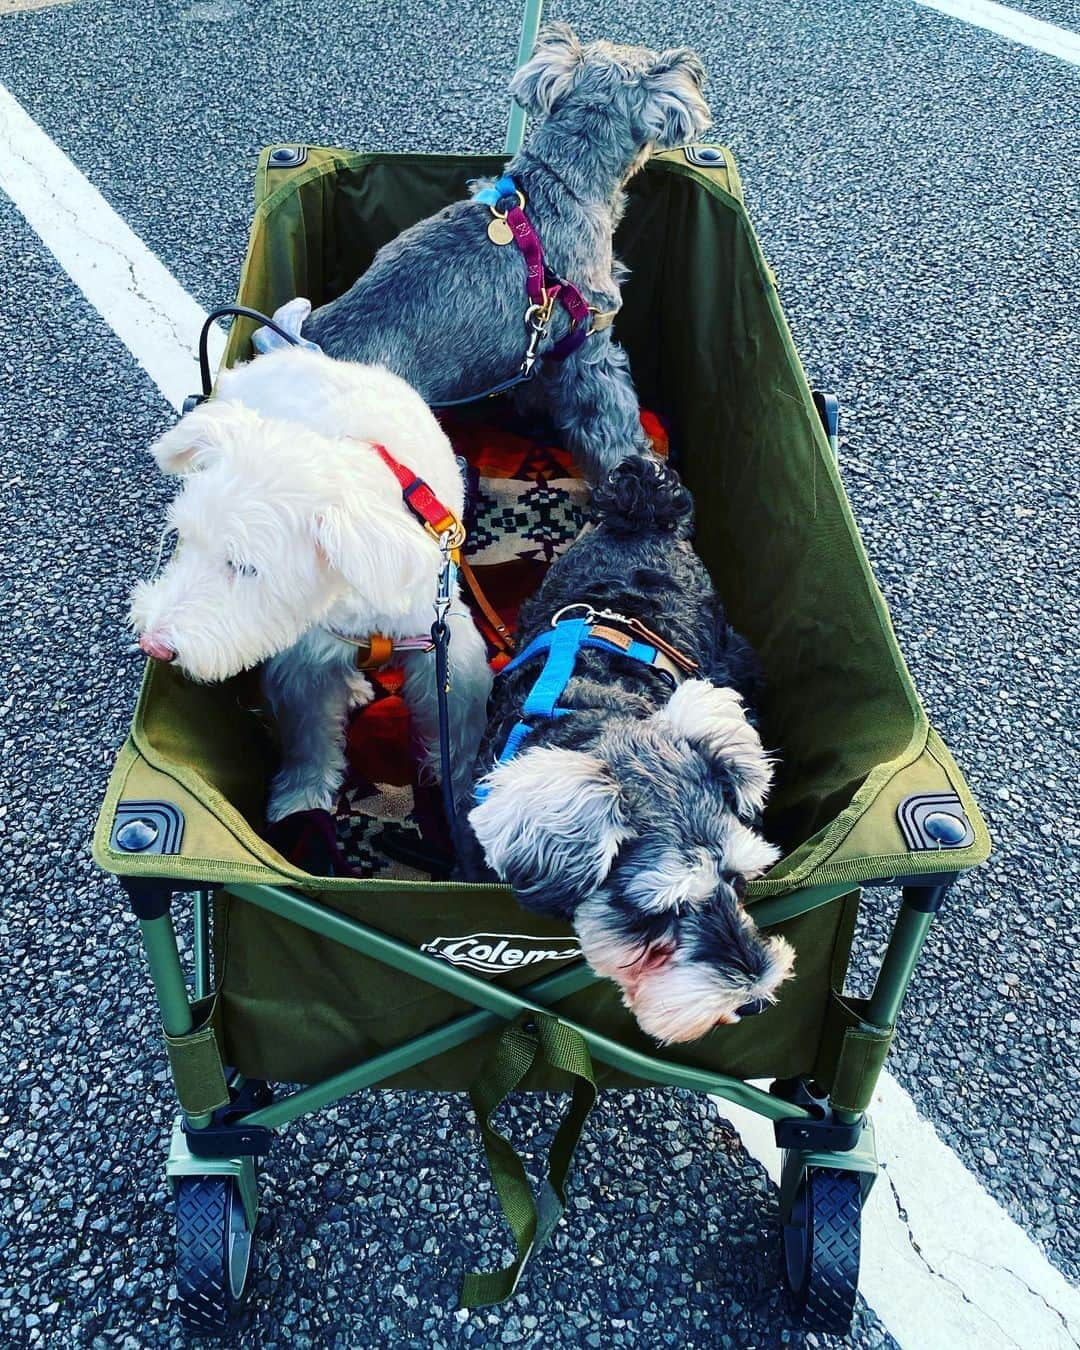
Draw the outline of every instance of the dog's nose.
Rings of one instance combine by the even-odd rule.
[[[764,1011],[770,1006],[768,1000],[761,998],[757,998],[739,1007],[736,1011],[736,1015],[741,1018],[753,1016],[759,1014]]]
[[[143,634],[139,637],[138,646],[151,659],[163,662],[172,662],[177,654],[164,642],[150,634]]]

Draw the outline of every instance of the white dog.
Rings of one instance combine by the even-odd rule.
[[[405,505],[399,480],[373,447],[378,444],[429,485],[439,502],[460,521],[465,491],[451,445],[423,400],[406,382],[382,368],[337,361],[316,352],[291,347],[221,374],[217,396],[189,413],[150,450],[163,472],[184,478],[183,490],[171,504],[168,520],[179,537],[173,556],[157,578],[134,586],[130,614],[143,651],[154,660],[172,661],[194,681],[220,681],[264,661],[263,688],[280,736],[282,761],[271,787],[267,816],[270,822],[304,809],[332,810],[345,773],[343,726],[348,708],[365,704],[375,691],[355,666],[356,646],[338,636],[406,638],[429,633],[441,563],[439,544]],[[451,631],[451,771],[462,785],[469,781],[484,723],[491,678],[482,639],[455,589],[447,622]],[[434,653],[416,650],[404,656],[405,692],[426,773],[440,772]]]

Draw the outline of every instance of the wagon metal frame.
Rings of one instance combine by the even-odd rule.
[[[560,1001],[598,981],[583,960],[516,990],[503,989],[282,886],[233,884],[225,888],[239,899],[473,1004],[475,1009],[329,1077],[265,1104],[241,1111],[183,1113],[173,1128],[166,1172],[175,1190],[183,1178],[215,1178],[234,1185],[250,1234],[254,1232],[258,1206],[256,1161],[270,1149],[273,1131],[494,1030],[556,1009]],[[865,1113],[834,1105],[803,1078],[770,1093],[732,1076],[698,1069],[656,1055],[645,1055],[559,1015],[559,1026],[579,1037],[592,1057],[644,1082],[717,1095],[772,1121],[782,1153],[780,1207],[788,1278],[807,1326],[842,1331],[854,1301],[858,1266],[858,1211],[840,1226],[846,1264],[813,1269],[813,1235],[799,1205],[808,1177],[851,1173],[862,1202],[875,1181],[878,1168],[871,1121]],[[173,884],[163,880],[127,882],[166,1038],[180,1045],[199,1030],[198,1002],[212,995],[211,924],[212,892],[191,891],[192,991],[189,995],[172,917]],[[894,1026],[929,929],[956,875],[945,873],[897,880],[901,902],[864,1016],[866,1025],[883,1029]],[[848,882],[809,887],[755,906],[755,919],[763,929],[834,902],[851,890]],[[512,1293],[535,1243],[531,1239],[500,1293]],[[206,1324],[189,1307],[187,1321],[197,1329],[220,1329],[217,1307]],[[244,1079],[235,1073],[229,1080],[229,1096],[243,1104]],[[520,1230],[508,1214],[516,1238]]]
[[[600,980],[582,960],[519,990],[503,989],[284,887],[264,885],[227,885],[224,891],[319,935],[475,1004],[478,1010],[412,1038],[385,1053],[243,1116],[244,1126],[276,1129],[364,1088],[376,1086],[402,1071],[527,1013],[548,1011],[564,998]],[[210,891],[192,891],[193,961],[193,998],[189,995],[171,915],[173,885],[164,881],[159,885],[128,887],[166,1035],[182,1039],[197,1028],[193,1002],[211,995]],[[691,1068],[659,1056],[644,1055],[563,1017],[562,1023],[582,1037],[591,1054],[640,1080],[719,1096],[773,1121],[815,1122],[820,1114],[730,1076]],[[942,873],[928,877],[901,879],[902,900],[866,1011],[866,1022],[883,1028],[894,1025],[927,935],[956,874]],[[805,888],[780,898],[762,901],[753,910],[755,921],[763,929],[831,903],[852,890],[847,882]],[[189,1115],[185,1122],[197,1156],[197,1132],[210,1124],[210,1113]],[[831,1110],[837,1122],[858,1123],[863,1114],[836,1107]],[[836,1153],[832,1166],[841,1166],[850,1148]],[[808,1125],[808,1142],[817,1133]]]

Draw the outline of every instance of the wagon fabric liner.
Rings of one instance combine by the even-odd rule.
[[[894,638],[779,302],[776,284],[745,214],[737,172],[727,151],[703,166],[680,149],[656,156],[629,186],[629,206],[615,245],[631,272],[616,333],[628,350],[643,404],[662,413],[670,429],[675,464],[696,497],[698,551],[711,571],[735,626],[749,636],[765,668],[762,736],[781,762],[764,827],[785,856],[746,892],[749,911],[793,944],[798,972],[772,1010],[663,1053],[665,1061],[743,1078],[814,1076],[842,1106],[859,1111],[871,1095],[893,1028],[865,1025],[861,1003],[841,998],[862,883],[962,871],[989,856],[986,828],[948,751],[928,723]],[[411,946],[468,959],[512,990],[573,962],[572,931],[521,909],[507,886],[445,882],[312,878],[281,857],[259,835],[272,752],[258,713],[256,679],[245,675],[218,687],[193,685],[167,666],[149,664],[131,729],[114,769],[93,844],[98,864],[117,875],[215,888],[215,990],[194,1033],[246,1076],[313,1083],[446,1022],[470,1008],[468,1002],[244,901],[227,887],[284,887]],[[237,302],[267,312],[298,294],[320,303],[342,292],[396,233],[464,194],[468,180],[499,171],[499,158],[375,154],[308,149],[301,165],[277,170],[264,151],[257,177],[257,210]],[[656,1055],[609,983],[598,981],[564,998],[555,1011],[629,1048]],[[386,1086],[464,1090],[473,1081],[499,1032],[494,1030],[384,1080]],[[149,801],[178,808],[180,837],[170,854],[126,852],[115,839],[119,808]],[[903,830],[902,803],[923,798],[955,801],[970,828],[958,847],[913,847]],[[236,321],[225,361],[249,358],[252,323]],[[527,1088],[563,1087],[566,1079],[539,1066],[524,1081]],[[600,1062],[595,1073],[600,1085],[639,1081],[633,1074]],[[178,1053],[173,1067],[196,1084],[206,1067]]]

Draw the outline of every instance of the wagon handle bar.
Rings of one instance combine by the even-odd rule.
[[[208,352],[208,338],[211,327],[217,319],[228,315],[247,318],[261,323],[269,328],[291,345],[299,345],[299,339],[285,330],[272,319],[259,311],[244,306],[230,305],[217,308],[208,315],[200,332],[198,352],[203,399],[209,398],[212,392],[213,385]]]
[[[543,0],[526,0],[519,42],[515,71],[529,59],[534,48],[540,24],[543,7]],[[523,142],[527,117],[526,111],[515,102],[512,102],[506,135],[504,153],[508,156],[516,155]]]

